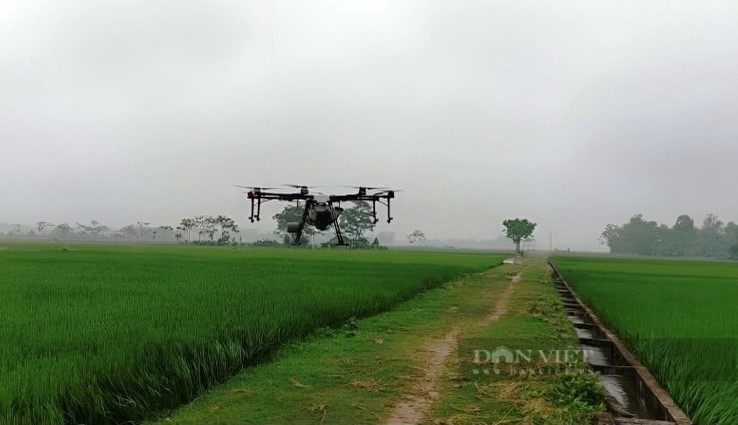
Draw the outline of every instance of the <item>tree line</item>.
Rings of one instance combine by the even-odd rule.
[[[185,242],[216,244],[228,244],[237,243],[235,237],[239,232],[238,226],[232,218],[222,215],[213,216],[205,215],[201,215],[190,218],[183,218],[178,226],[164,225],[160,226],[152,225],[148,222],[141,221],[115,229],[93,219],[90,223],[77,223],[73,225],[67,223],[55,224],[41,220],[30,227],[18,224],[12,225],[8,231],[0,235],[13,238],[46,239],[77,241],[144,242]]]
[[[608,224],[601,235],[600,241],[609,247],[611,253],[634,254],[652,256],[724,258],[738,259],[738,225],[732,221],[725,224],[714,214],[708,214],[704,219],[701,227],[697,227],[694,220],[688,215],[680,215],[672,226],[651,221],[645,220],[642,214],[635,214],[628,222],[621,225]]]
[[[77,223],[72,226],[68,223],[54,224],[43,220],[31,227],[18,224],[13,225],[4,233],[0,232],[0,236],[15,238],[67,240],[74,241],[145,242],[168,242],[224,245],[242,243],[239,227],[233,219],[224,215],[199,215],[180,219],[179,225],[173,226],[168,225],[158,226],[152,225],[148,222],[141,221],[115,229],[93,219],[90,223]],[[372,208],[369,203],[358,201],[353,206],[344,209],[338,221],[343,232],[354,246],[362,246],[380,245],[377,237],[371,245],[365,236],[376,228],[372,216]],[[287,231],[288,223],[301,221],[305,205],[288,205],[280,212],[272,216],[276,223],[274,234],[276,238],[281,238],[292,243]],[[306,226],[303,233],[308,236],[318,233],[312,226]],[[257,240],[257,244],[277,244],[277,240]],[[311,238],[304,238],[303,243],[308,244]]]

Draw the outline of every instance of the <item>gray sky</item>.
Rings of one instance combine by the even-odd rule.
[[[267,185],[283,183],[388,185],[403,189],[393,206],[396,219],[390,226],[380,221],[377,231],[395,231],[399,238],[418,227],[431,238],[493,238],[499,236],[503,219],[519,216],[538,222],[537,243],[547,247],[550,231],[557,247],[601,249],[596,240],[606,223],[623,223],[635,212],[670,225],[684,212],[699,221],[711,211],[725,221],[738,220],[738,201],[733,188],[738,177],[738,2],[728,1],[413,1],[224,1],[80,1],[0,0],[0,222],[88,222],[94,219],[115,227],[146,220],[154,224],[175,224],[184,216],[227,213],[248,229],[246,198],[230,184]],[[285,205],[268,204],[263,217],[270,217]]]

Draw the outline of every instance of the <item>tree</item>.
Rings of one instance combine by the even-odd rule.
[[[289,223],[301,222],[304,209],[304,207],[297,205],[287,205],[281,212],[276,214],[272,217],[277,223],[277,228],[274,232],[278,235],[288,235],[287,228]],[[317,232],[311,227],[305,226],[303,230],[303,235],[312,235]]]
[[[158,230],[159,229],[163,235],[163,239],[166,241],[171,241],[170,237],[174,234],[174,229],[172,226],[166,225],[164,226],[159,226]]]
[[[180,223],[180,224],[179,228],[184,232],[182,233],[186,233],[186,237],[185,242],[189,242],[191,239],[191,231],[196,225],[196,223],[194,219],[190,218],[183,218]]]
[[[601,239],[609,245],[611,253],[622,253],[644,255],[669,256],[701,256],[715,258],[726,258],[731,255],[730,248],[738,242],[738,225],[732,222],[725,225],[713,214],[708,214],[704,219],[702,228],[695,227],[694,220],[689,216],[684,214],[679,216],[674,224],[670,229],[667,225],[645,220],[641,214],[637,214],[630,218],[629,222],[619,226],[608,224],[602,234]]]
[[[110,228],[95,220],[92,220],[89,225],[78,223],[77,224],[78,233],[84,236],[90,236],[96,241],[100,235],[106,233]]]
[[[56,226],[52,224],[44,221],[40,221],[35,224],[35,228],[37,229],[39,235],[43,235],[43,232],[46,227],[52,227]]]
[[[729,250],[730,252],[730,258],[733,260],[738,260],[738,244],[735,244],[731,246]]]
[[[144,222],[140,221],[136,223],[137,230],[137,234],[136,239],[138,240],[139,238],[143,239],[145,235],[146,234],[151,232],[152,230],[149,226],[150,222]]]
[[[356,201],[354,207],[344,209],[339,218],[339,224],[343,231],[354,239],[361,239],[366,232],[370,232],[374,229],[375,225],[372,215],[372,207],[368,202],[362,201]]]
[[[19,224],[14,224],[11,230],[8,231],[8,236],[19,236],[22,230],[22,226]]]
[[[630,218],[629,222],[621,226],[616,226],[608,223],[600,238],[606,241],[612,253],[627,253],[643,255],[662,255],[669,250],[669,241],[671,230],[666,226],[660,226],[654,221],[645,221],[642,214],[637,214]]]
[[[218,240],[218,244],[225,244],[229,243],[231,237],[229,232],[238,232],[238,227],[233,219],[222,215],[218,215],[214,220],[215,224],[219,225],[221,234]]]
[[[610,249],[611,253],[621,252],[622,239],[623,227],[612,224],[607,224],[604,230],[600,236],[600,243],[608,245]]]
[[[61,223],[63,224],[58,225],[53,231],[55,235],[59,235],[60,239],[65,239],[67,236],[72,230],[71,226],[70,225],[66,223]]]
[[[211,216],[200,216],[201,222],[201,232],[207,235],[211,242],[215,241],[214,240],[214,236],[217,230],[217,222],[215,218]]]
[[[729,247],[729,253],[732,259],[738,259],[738,252],[734,252],[734,249],[738,249],[738,225],[732,221],[728,222],[724,229],[726,243]]]
[[[722,221],[721,222],[715,214],[708,214],[703,221],[703,226],[700,233],[701,251],[701,255],[707,257],[723,258],[727,256],[728,248],[726,245],[725,229]]]
[[[138,238],[139,232],[136,226],[132,224],[129,224],[120,229],[119,232],[126,238],[130,240],[137,240]]]
[[[105,234],[109,229],[109,227],[95,220],[92,220],[90,226],[89,225],[89,230],[94,240],[98,240],[96,239],[101,235]]]
[[[537,224],[529,221],[528,219],[521,219],[518,218],[514,219],[508,219],[502,222],[505,228],[506,237],[514,242],[516,246],[516,251],[518,254],[522,254],[520,246],[521,241],[532,236],[534,230]]]
[[[697,252],[697,239],[698,229],[695,228],[694,221],[689,215],[681,214],[677,219],[672,228],[672,239],[674,246],[674,248],[670,254],[677,256],[694,256]]]
[[[420,230],[416,229],[411,234],[407,235],[408,241],[412,244],[419,242],[421,243],[425,241],[426,236],[425,233]]]

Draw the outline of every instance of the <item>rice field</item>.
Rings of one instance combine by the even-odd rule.
[[[636,355],[668,390],[679,405],[698,424],[738,424],[738,317],[738,264],[729,262],[581,257],[560,256],[552,259],[560,272],[581,298],[622,337]]]
[[[502,255],[463,253],[276,249],[243,249],[185,246],[150,247],[0,243],[0,423],[118,423],[140,420],[161,409],[171,408],[190,401],[209,386],[222,382],[244,367],[266,359],[284,342],[300,338],[323,326],[340,326],[350,318],[366,316],[389,309],[421,292],[464,273],[478,271],[500,264]]]

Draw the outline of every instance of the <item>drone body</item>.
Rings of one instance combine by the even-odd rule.
[[[286,193],[278,192],[271,192],[275,188],[253,187],[244,187],[251,190],[246,194],[251,203],[251,214],[249,219],[252,223],[260,220],[261,204],[270,200],[291,201],[304,201],[305,205],[300,222],[287,223],[287,232],[293,234],[293,244],[299,245],[305,225],[310,225],[321,231],[328,229],[332,224],[335,228],[338,245],[346,245],[339,226],[338,220],[343,210],[340,205],[341,202],[354,201],[372,202],[372,217],[374,224],[378,222],[376,207],[377,203],[387,207],[387,224],[393,219],[390,213],[390,200],[395,196],[395,191],[383,188],[358,187],[358,192],[338,195],[334,194],[328,195],[317,193],[310,193],[307,186],[295,185],[287,185],[300,190],[297,192]]]

